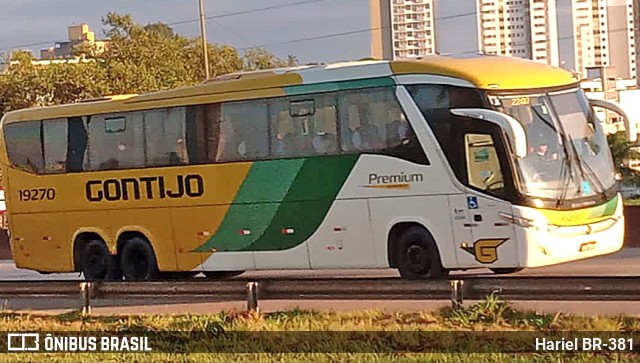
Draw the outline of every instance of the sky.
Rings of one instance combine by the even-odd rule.
[[[332,62],[358,59],[370,56],[370,37],[369,0],[204,0],[206,17],[215,17],[206,22],[208,42],[232,45],[240,49],[256,46],[261,46],[282,58],[294,54],[302,64],[313,62]],[[67,26],[87,22],[98,38],[103,36],[102,17],[111,12],[131,14],[136,22],[145,24],[159,21],[171,24],[175,31],[187,36],[196,36],[200,35],[198,0],[0,0],[0,53],[17,47],[31,49],[37,55],[40,48],[52,46],[54,41],[64,41],[67,37]],[[470,15],[437,21],[437,42],[441,53],[473,52],[478,49],[477,41],[476,16]],[[475,12],[476,0],[439,0],[436,5],[436,19]],[[560,42],[562,60],[572,66],[572,42],[564,40]],[[560,21],[560,38],[571,34],[571,22]],[[569,14],[569,0],[558,0],[559,15]],[[282,5],[279,9],[250,12],[248,11]],[[247,12],[235,15],[229,14]]]

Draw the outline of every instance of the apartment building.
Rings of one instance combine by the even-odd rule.
[[[559,67],[559,55],[558,34],[556,0],[476,0],[478,12],[478,38],[479,48],[483,53],[517,57],[530,59]]]
[[[56,42],[53,47],[46,49],[40,50],[40,58],[44,60],[50,60],[62,58],[73,58],[74,56],[73,52],[75,47],[79,45],[84,44],[94,47],[97,52],[103,52],[108,45],[108,41],[104,40],[96,40],[95,33],[89,29],[88,24],[84,23],[79,25],[73,25],[68,27],[68,40],[63,42]]]
[[[378,59],[399,59],[414,58],[436,53],[435,21],[434,16],[434,0],[370,0],[372,39],[371,49],[372,57]]]
[[[633,0],[572,0],[572,12],[574,32],[574,44],[576,69],[583,77],[587,78],[587,67],[608,67],[614,69],[617,76],[626,79],[637,79],[637,67],[638,61],[636,51],[636,40],[634,34],[634,9]]]

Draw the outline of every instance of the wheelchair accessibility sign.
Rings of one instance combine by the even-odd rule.
[[[469,197],[467,197],[467,202],[469,210],[470,209],[478,209],[479,207],[477,197],[473,196]]]

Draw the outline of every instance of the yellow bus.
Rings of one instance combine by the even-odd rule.
[[[142,95],[131,95],[60,106],[21,110],[5,114],[0,126],[0,158],[7,196],[11,248],[17,267],[44,272],[82,272],[87,279],[156,279],[202,273],[211,278],[233,276],[247,270],[294,269],[397,268],[404,279],[440,278],[457,269],[489,268],[497,273],[511,273],[524,268],[549,265],[616,252],[623,246],[624,220],[611,155],[602,129],[592,109],[594,105],[622,113],[630,141],[637,137],[623,110],[609,102],[588,100],[573,75],[557,68],[525,60],[487,56],[453,57],[434,56],[412,61],[363,61],[228,75],[191,87]]]

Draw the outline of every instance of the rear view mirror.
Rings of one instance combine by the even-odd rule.
[[[528,151],[526,135],[524,128],[516,119],[506,114],[494,110],[474,108],[467,108],[463,109],[453,109],[449,112],[454,115],[464,117],[468,117],[486,121],[493,123],[497,125],[506,132],[512,149],[516,154],[516,156],[522,158],[527,156]]]
[[[625,127],[626,138],[629,143],[635,143],[638,139],[636,124],[636,120],[631,120],[624,109],[617,103],[611,101],[601,100],[589,99],[589,105],[592,107],[599,107],[616,113],[622,116]]]

